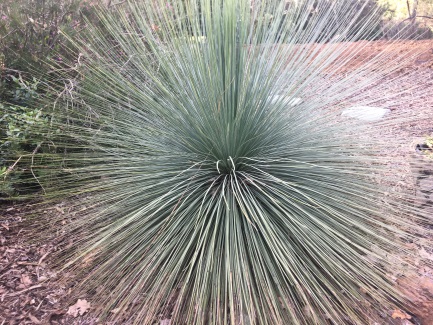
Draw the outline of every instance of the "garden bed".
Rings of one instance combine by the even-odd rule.
[[[91,296],[75,297],[71,295],[71,289],[77,280],[73,275],[60,274],[51,267],[53,253],[59,249],[56,240],[40,243],[29,244],[27,239],[34,229],[26,220],[32,211],[32,205],[1,205],[0,224],[0,325],[13,324],[100,324],[92,312],[95,308]],[[342,73],[349,71],[372,56],[384,51],[389,51],[401,54],[416,47],[420,54],[411,61],[402,64],[398,73],[402,78],[393,79],[387,91],[392,93],[409,85],[412,90],[401,94],[402,98],[398,102],[408,103],[403,106],[390,102],[381,103],[395,112],[413,117],[404,124],[396,124],[386,129],[376,130],[377,137],[390,143],[389,150],[385,154],[388,158],[388,169],[391,176],[390,191],[416,191],[424,178],[412,170],[414,145],[415,140],[433,133],[433,41],[415,41],[399,42],[390,47],[384,42],[370,42],[356,58],[340,69]],[[418,269],[407,274],[389,274],[390,278],[416,304],[412,310],[383,310],[382,314],[373,316],[378,319],[376,324],[422,324],[426,325],[433,324],[433,252],[427,250],[421,243],[407,243],[407,249],[412,252],[413,258]],[[44,214],[40,217],[50,221],[52,215],[72,213],[68,207],[68,201],[64,203],[46,207]],[[399,139],[400,146],[392,146],[392,139]],[[422,208],[429,208],[430,202],[425,201]],[[161,324],[168,325],[169,319],[162,319]],[[373,97],[375,89],[371,89]]]

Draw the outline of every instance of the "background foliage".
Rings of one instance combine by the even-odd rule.
[[[36,179],[29,184],[29,179],[24,176],[33,173],[31,166],[31,157],[34,151],[53,150],[44,144],[49,140],[45,137],[48,132],[50,118],[49,114],[50,110],[42,103],[53,102],[56,98],[47,98],[47,92],[50,87],[62,88],[65,81],[57,76],[56,69],[66,68],[77,59],[78,53],[62,33],[68,34],[71,38],[86,31],[86,19],[94,19],[94,5],[88,1],[76,0],[57,1],[53,0],[21,0],[17,1],[5,0],[0,3],[0,116],[0,168],[1,173],[0,197],[18,197],[41,188]],[[35,125],[42,126],[45,128],[34,128]],[[46,133],[41,133],[43,129],[46,129]],[[27,183],[23,184],[24,177]]]

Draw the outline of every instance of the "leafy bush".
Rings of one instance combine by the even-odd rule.
[[[48,127],[47,119],[41,116],[41,111],[39,110],[16,106],[10,106],[7,113],[4,114],[0,120],[0,124],[5,133],[5,137],[0,140],[0,175],[1,179],[0,184],[0,194],[7,196],[15,195],[19,192],[26,192],[30,190],[32,184],[28,182],[28,178],[24,176],[25,184],[21,184],[23,173],[29,172],[29,165],[22,163],[27,160],[25,157],[30,153],[38,149],[42,140],[36,138],[32,128],[35,125]],[[4,106],[0,103],[0,109],[4,110]]]
[[[355,0],[335,0],[333,1],[328,1],[326,5],[329,7],[324,10],[329,10],[330,14],[328,18],[329,22],[327,23],[330,25],[335,24],[336,26],[340,24],[342,17],[332,10],[333,7],[344,4],[348,11],[357,11],[356,17],[354,17],[353,26],[350,31],[344,31],[344,29],[332,28],[325,29],[321,32],[324,33],[330,38],[343,35],[347,38],[361,39],[365,37],[370,40],[375,40],[379,39],[383,36],[382,25],[382,18],[387,11],[387,7],[381,4],[376,0],[361,1]],[[324,6],[320,1],[313,6],[312,15],[320,15],[320,11],[314,6]],[[369,32],[367,34],[364,28],[368,28]]]
[[[430,26],[423,24],[425,23],[409,20],[411,21],[403,21],[397,24],[393,24],[390,26],[384,25],[383,29],[384,31],[383,33],[386,38],[411,39],[429,39],[433,38],[433,31]]]
[[[0,53],[2,53],[4,69],[15,69],[21,71],[34,73],[37,79],[40,75],[45,75],[44,65],[50,60],[64,60],[67,55],[75,57],[75,53],[71,52],[70,45],[61,35],[60,30],[72,35],[76,34],[85,27],[85,18],[92,18],[92,7],[89,2],[81,0],[64,0],[60,1],[48,0],[44,1],[20,0],[16,1],[6,0],[0,4],[0,35]]]
[[[17,194],[17,190],[22,180],[22,174],[29,166],[23,167],[23,163],[26,159],[22,158],[28,154],[27,150],[33,151],[38,146],[37,142],[42,140],[35,135],[32,129],[34,125],[42,124],[45,127],[49,126],[41,116],[41,110],[39,109],[4,103],[0,103],[0,110],[1,114],[0,125],[0,168],[1,172],[0,189],[0,197],[9,197]],[[10,77],[16,88],[10,91],[9,96],[15,103],[29,104],[34,102],[38,97],[38,89],[39,81],[34,78],[31,83],[27,81],[23,80],[22,76],[16,77],[12,75]],[[25,188],[30,189],[31,185],[25,177]]]
[[[40,188],[30,186],[35,180],[23,187],[23,171],[31,171],[30,161],[20,157],[30,157],[37,146],[41,144],[41,130],[30,131],[36,122],[31,120],[37,115],[39,123],[44,115],[44,128],[48,128],[46,121],[52,108],[41,102],[52,87],[61,88],[63,81],[55,71],[64,68],[71,61],[77,60],[78,52],[73,49],[73,44],[61,34],[60,30],[72,37],[85,30],[86,19],[92,19],[94,12],[94,5],[86,1],[76,0],[53,1],[8,0],[0,2],[0,113],[3,127],[0,131],[1,151],[0,170],[9,171],[3,173],[0,191],[0,197],[8,197]],[[11,135],[13,126],[21,130],[18,134]],[[71,79],[73,77],[62,74],[62,78]],[[14,164],[19,158],[19,164]]]
[[[339,42],[375,37],[376,15],[359,19],[359,9],[348,2],[308,1],[289,2],[277,1],[201,0],[197,1],[151,2],[129,1],[115,7],[115,13],[100,9],[100,25],[88,28],[89,37],[76,41],[83,57],[77,70],[84,69],[85,73],[76,78],[73,95],[55,101],[64,113],[71,104],[82,108],[69,117],[53,113],[52,125],[59,129],[58,142],[68,148],[55,186],[47,190],[47,198],[64,200],[73,197],[78,210],[86,206],[85,215],[58,216],[57,225],[67,224],[64,231],[75,238],[71,249],[60,253],[60,262],[85,278],[80,288],[94,294],[91,302],[100,307],[97,315],[121,323],[152,324],[160,318],[170,318],[173,324],[368,324],[372,309],[396,308],[406,300],[392,284],[386,272],[400,269],[398,252],[408,240],[415,239],[427,217],[413,215],[407,199],[389,194],[385,203],[383,197],[388,190],[380,157],[386,146],[367,137],[372,128],[361,123],[342,120],[341,111],[350,100],[364,103],[363,91],[377,82],[386,87],[383,77],[398,70],[398,60],[391,62],[385,53],[353,71],[338,75],[339,68],[362,49],[364,44]],[[313,3],[318,14],[309,15]],[[275,18],[263,21],[266,12]]]

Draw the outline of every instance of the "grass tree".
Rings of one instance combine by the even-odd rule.
[[[413,213],[409,196],[383,195],[387,190],[386,170],[381,159],[385,145],[368,136],[380,128],[402,120],[398,114],[372,125],[341,117],[341,111],[351,103],[366,105],[381,102],[385,93],[378,91],[375,98],[367,97],[364,91],[373,85],[377,87],[398,68],[398,62],[382,53],[347,71],[341,69],[362,52],[365,42],[349,43],[356,40],[377,38],[381,9],[368,1],[301,1],[199,0],[171,1],[154,0],[145,2],[128,1],[100,10],[97,24],[89,25],[86,38],[76,41],[81,53],[68,75],[65,90],[56,98],[51,121],[56,145],[66,147],[61,156],[62,167],[46,188],[47,199],[72,198],[82,209],[74,216],[62,216],[67,239],[73,238],[73,244],[62,253],[65,265],[83,278],[80,288],[93,294],[91,300],[99,315],[122,323],[153,324],[160,318],[169,318],[174,324],[367,324],[375,310],[388,310],[406,302],[386,273],[402,266],[400,254],[405,242],[418,237],[428,217]],[[47,156],[41,153],[33,157],[36,170],[39,159]],[[70,76],[71,71],[78,73],[73,81]]]

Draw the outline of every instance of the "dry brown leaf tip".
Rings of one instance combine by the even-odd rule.
[[[76,303],[74,305],[70,306],[67,312],[67,314],[72,316],[75,318],[79,316],[77,315],[84,315],[90,308],[91,304],[84,299],[78,299]]]
[[[399,318],[403,320],[407,319],[411,319],[413,317],[400,310],[397,309],[393,311],[392,318],[395,319]]]

